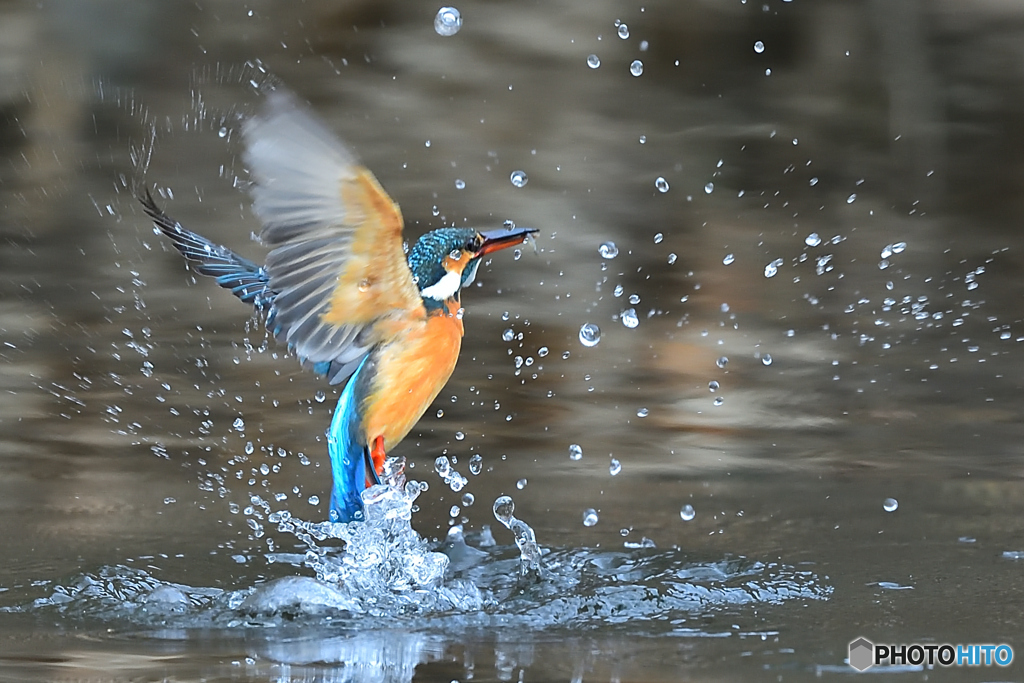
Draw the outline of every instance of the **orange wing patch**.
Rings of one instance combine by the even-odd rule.
[[[399,208],[384,191],[369,170],[359,167],[353,177],[345,178],[340,187],[341,203],[346,209],[345,222],[354,227],[349,259],[343,272],[339,274],[337,284],[331,296],[329,308],[322,318],[325,322],[338,325],[364,325],[382,317],[395,316],[422,319],[425,313],[411,277],[402,246],[403,221]]]

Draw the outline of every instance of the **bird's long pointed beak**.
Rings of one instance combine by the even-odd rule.
[[[477,256],[483,256],[498,250],[521,244],[530,239],[539,230],[531,228],[504,228],[480,233],[484,239],[480,249],[477,253]]]

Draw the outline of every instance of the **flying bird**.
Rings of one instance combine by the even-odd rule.
[[[375,178],[331,131],[291,94],[278,89],[268,94],[261,112],[243,122],[243,162],[251,174],[253,209],[261,224],[260,241],[271,248],[262,266],[181,226],[158,207],[148,188],[138,197],[146,213],[199,273],[215,277],[218,284],[265,315],[266,327],[306,365],[334,385],[344,385],[328,431],[328,448],[333,477],[329,516],[332,522],[363,520],[362,490],[378,482],[388,453],[407,435],[446,383],[455,368],[463,334],[460,291],[472,283],[484,256],[531,239],[535,229],[508,227],[486,232],[471,228],[439,228],[423,234],[405,254],[400,211]]]

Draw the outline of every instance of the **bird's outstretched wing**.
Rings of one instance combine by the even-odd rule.
[[[349,368],[348,372],[330,372],[332,384],[344,380],[374,344],[387,339],[394,326],[425,319],[426,313],[406,261],[402,243],[402,214],[373,176],[335,136],[301,104],[285,91],[270,92],[262,112],[244,123],[245,149],[243,159],[251,174],[254,210],[263,225],[260,239],[272,249],[264,266],[274,298],[270,327],[305,363]]]

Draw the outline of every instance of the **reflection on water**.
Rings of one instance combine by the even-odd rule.
[[[404,0],[344,3],[211,0],[183,7],[158,2],[5,4],[0,13],[0,523],[5,560],[0,567],[0,678],[19,681],[162,677],[249,680],[469,679],[678,680],[686,675],[740,680],[841,671],[847,642],[858,636],[901,642],[1004,642],[1016,637],[1024,540],[1021,453],[1022,253],[1021,8],[1012,2],[654,2],[630,8],[607,1],[534,6],[460,1],[461,29],[445,37],[434,29],[438,8]],[[171,215],[221,243],[237,244],[254,229],[234,129],[253,101],[249,62],[263,66],[303,96],[360,155],[402,207],[411,237],[444,224],[496,227],[507,219],[542,229],[536,255],[525,249],[514,269],[486,264],[466,298],[466,337],[457,373],[400,450],[410,478],[424,482],[400,558],[437,556],[425,589],[399,570],[397,595],[427,590],[431,609],[401,611],[411,600],[378,603],[338,588],[349,552],[299,530],[325,519],[329,474],[325,456],[333,389],[303,373],[225,293],[198,286],[151,230],[128,191],[141,167],[166,190]],[[507,526],[494,520],[493,501],[514,495]],[[532,542],[543,569],[520,571]]]

